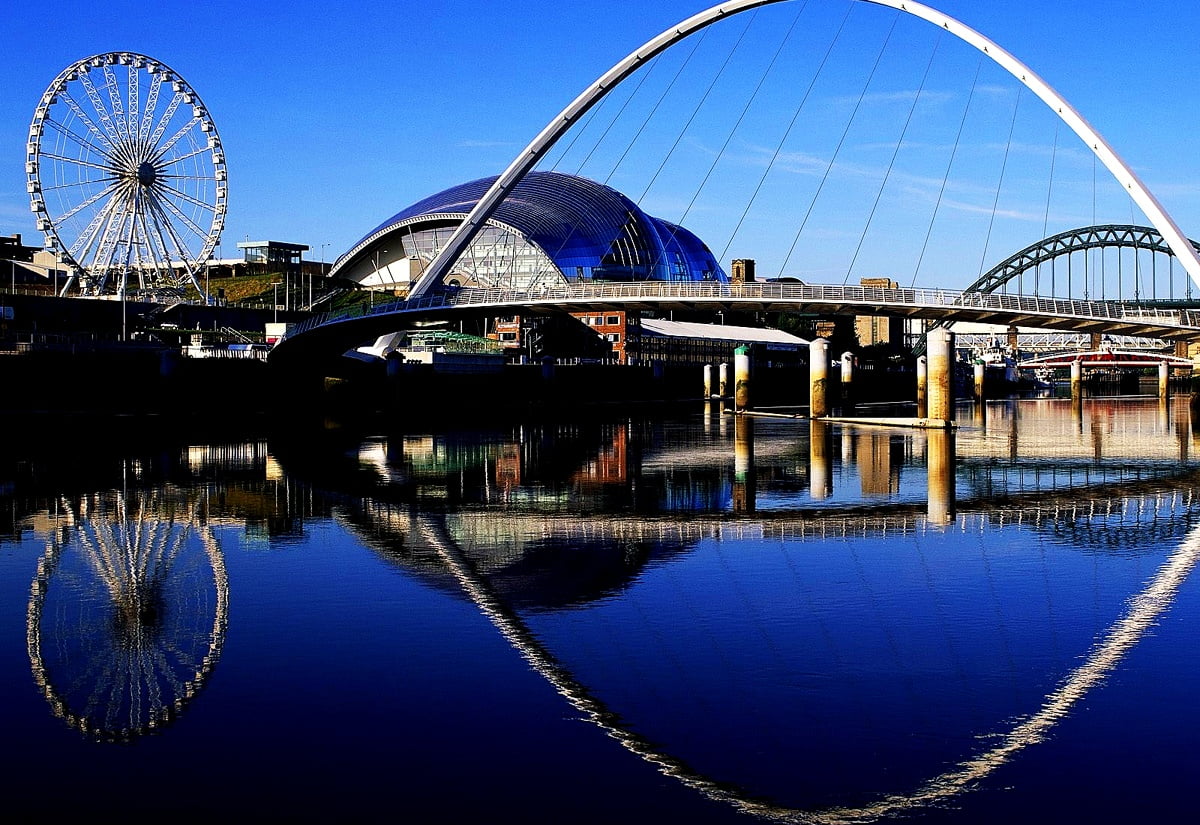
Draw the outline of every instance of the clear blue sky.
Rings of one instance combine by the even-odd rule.
[[[24,192],[23,151],[30,118],[40,94],[63,67],[93,53],[130,49],[160,59],[185,77],[203,98],[225,143],[229,173],[229,212],[222,245],[226,257],[244,237],[307,243],[330,261],[381,220],[428,194],[460,182],[496,173],[574,96],[637,45],[710,4],[707,0],[573,0],[468,0],[332,2],[78,3],[68,0],[46,7],[24,2],[6,8],[0,105],[0,229],[39,244]],[[914,19],[899,26],[838,158],[838,173],[831,176],[791,257],[786,253],[863,82],[895,12],[858,3],[833,65],[802,112],[801,131],[813,141],[788,143],[738,235],[730,234],[778,138],[778,126],[799,100],[848,0],[809,0],[816,10],[789,43],[790,63],[774,71],[756,106],[768,126],[738,130],[706,189],[697,188],[741,104],[733,87],[739,79],[742,102],[801,1],[796,0],[752,28],[750,59],[737,58],[719,78],[732,89],[715,114],[699,114],[659,178],[653,176],[703,88],[701,80],[685,81],[688,93],[676,92],[627,158],[602,148],[582,170],[637,198],[650,213],[693,227],[722,258],[757,257],[771,274],[794,274],[828,283],[843,279],[847,256],[866,237],[853,276],[883,274],[912,279],[913,263],[891,265],[887,252],[893,245],[911,255],[931,221],[935,246],[944,251],[962,242],[953,255],[931,256],[917,279],[921,285],[965,286],[984,256],[992,262],[1051,231],[1090,221],[1090,159],[1072,134],[1055,135],[1055,122],[1026,94],[998,207],[1013,220],[988,232],[979,215],[990,210],[999,172],[979,155],[974,170],[966,144],[1004,146],[1017,87],[993,73],[980,82],[970,128],[936,222],[927,214],[907,228],[897,224],[942,177],[947,156],[920,146],[948,147],[972,84],[975,54],[958,42],[941,42],[931,79],[867,235],[862,235],[876,190],[850,178],[886,167],[936,38],[934,27]],[[1193,103],[1200,74],[1200,4],[1170,0],[1061,0],[1057,2],[942,0],[931,3],[1005,46],[1071,101],[1131,164],[1190,236],[1200,236],[1200,108]],[[699,65],[715,68],[742,27],[729,20],[701,46]],[[1128,203],[1101,193],[1099,221],[1130,219]],[[843,259],[823,259],[822,240],[841,249]],[[596,126],[574,151],[595,143]],[[788,205],[793,212],[770,223]]]

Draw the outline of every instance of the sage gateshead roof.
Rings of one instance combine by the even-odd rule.
[[[500,205],[470,247],[461,256],[447,282],[462,285],[527,289],[578,281],[728,281],[728,277],[706,245],[687,228],[646,214],[638,205],[615,189],[582,177],[552,172],[535,172],[526,176]],[[332,274],[387,286],[416,277],[496,179],[489,177],[453,187],[412,204],[372,230],[336,263]]]

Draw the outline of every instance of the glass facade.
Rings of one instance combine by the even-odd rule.
[[[494,212],[489,223],[461,257],[446,282],[526,291],[579,281],[728,281],[728,277],[705,244],[686,228],[646,214],[629,198],[609,187],[581,177],[551,172],[534,172],[524,178]],[[428,263],[495,180],[489,177],[450,188],[410,206],[369,232],[334,268],[349,269],[371,259],[372,252],[385,244],[394,251],[398,239],[406,257]]]

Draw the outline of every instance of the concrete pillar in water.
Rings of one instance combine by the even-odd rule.
[[[827,340],[822,338],[817,338],[810,342],[809,354],[810,374],[810,418],[821,418],[829,415],[828,393],[828,379],[829,361],[828,350],[829,344]]]
[[[923,355],[917,358],[916,367],[916,395],[917,417],[922,418],[927,417],[927,382],[928,378],[927,361],[927,357]]]
[[[1081,400],[1083,396],[1082,361],[1077,358],[1071,362],[1070,373],[1070,378],[1071,396],[1072,400]]]
[[[718,385],[718,393],[722,399],[730,397],[729,386],[729,363],[721,363],[718,367],[719,382]]]
[[[927,417],[949,423],[953,421],[954,413],[953,380],[953,333],[947,329],[939,327],[929,331],[927,337],[927,346],[928,356]]]
[[[985,397],[986,366],[983,362],[977,360],[974,364],[974,396],[977,402],[982,402]]]
[[[735,513],[753,513],[755,509],[756,485],[754,466],[754,418],[750,416],[737,416],[734,423],[735,428],[734,441],[734,464],[733,509]]]
[[[819,419],[810,419],[810,463],[809,472],[811,497],[815,500],[824,500],[832,496],[831,451],[831,432],[829,423]]]
[[[847,407],[853,407],[854,357],[851,352],[846,352],[841,356],[840,363],[840,372],[841,394],[842,404]]]
[[[1170,367],[1166,361],[1159,363],[1158,374],[1158,398],[1165,399],[1169,398],[1169,385]]]
[[[734,370],[734,399],[735,411],[741,412],[750,409],[751,403],[750,385],[751,381],[751,361],[750,348],[746,346],[740,346],[735,349]]]
[[[927,515],[931,523],[944,526],[953,523],[955,516],[955,434],[951,429],[929,431],[927,435],[927,484],[928,492]]]
[[[707,399],[712,397],[713,391],[713,364],[705,364],[703,367],[703,398]]]

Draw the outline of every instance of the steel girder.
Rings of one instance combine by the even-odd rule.
[[[1017,252],[995,266],[966,288],[966,292],[994,292],[1019,275],[1054,259],[1078,252],[1101,248],[1134,248],[1174,256],[1173,250],[1158,230],[1148,226],[1111,224],[1085,227],[1066,231],[1044,239]],[[1200,252],[1200,242],[1188,239],[1194,249]]]

